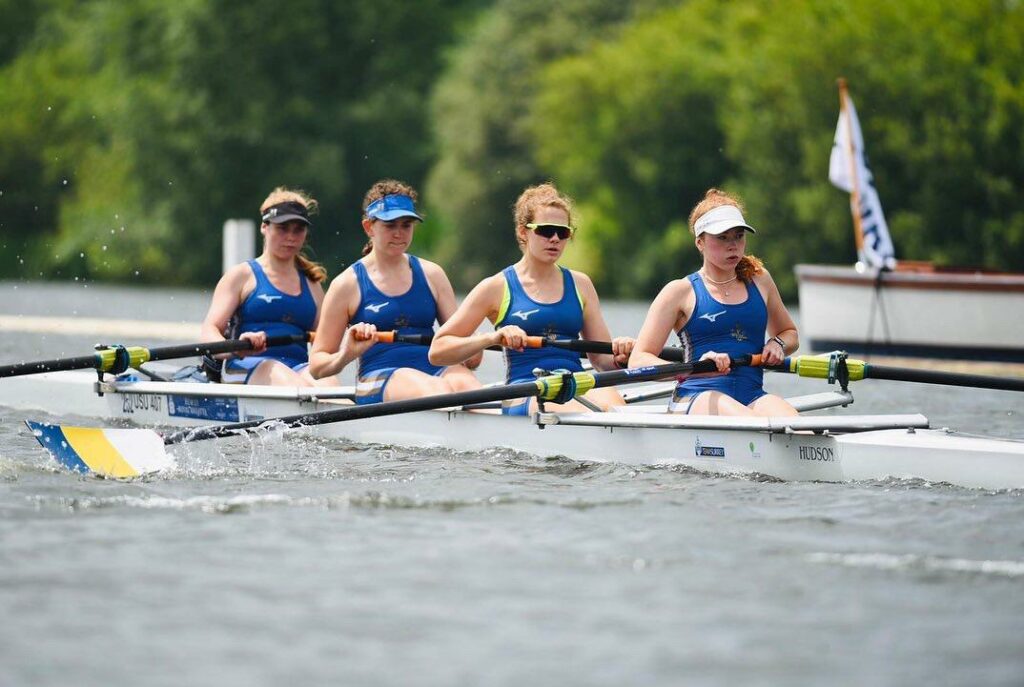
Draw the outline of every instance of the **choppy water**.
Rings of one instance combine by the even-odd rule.
[[[1024,493],[979,491],[911,482],[836,484],[783,483],[708,476],[684,470],[548,461],[506,450],[475,454],[356,445],[297,438],[223,442],[198,449],[177,473],[125,483],[73,475],[55,468],[21,424],[27,414],[0,409],[0,685],[307,685],[322,684],[389,685],[961,684],[1016,685],[1024,684]],[[1007,393],[867,382],[856,390],[859,412],[924,412],[937,424],[1022,438],[1021,400]],[[117,301],[116,317],[172,320],[202,318],[206,294],[0,284],[0,313],[97,315]],[[0,331],[0,361],[83,354],[93,341]],[[623,304],[608,309],[614,331],[626,333],[643,319],[642,306]],[[815,381],[773,376],[773,389],[785,394],[817,391]]]

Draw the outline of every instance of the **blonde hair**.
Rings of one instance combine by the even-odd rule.
[[[718,207],[729,205],[736,207],[742,214],[745,210],[741,200],[717,188],[710,188],[695,206],[689,214],[688,222],[691,233],[695,233],[695,222],[708,212]],[[737,276],[743,283],[750,283],[756,275],[764,272],[764,266],[762,261],[754,255],[748,254],[743,256],[737,264],[736,269]]]
[[[368,219],[366,211],[370,204],[389,195],[404,195],[408,196],[412,199],[414,204],[418,202],[418,194],[413,187],[401,181],[393,179],[383,179],[374,183],[364,196],[362,207],[363,213],[363,219]],[[363,246],[362,255],[366,257],[372,250],[372,239]]]
[[[260,205],[260,214],[262,215],[266,209],[274,205],[285,202],[296,202],[305,207],[309,215],[315,214],[318,210],[318,202],[308,194],[303,191],[280,186],[274,189]],[[326,269],[305,255],[304,252],[300,252],[295,258],[296,267],[312,282],[317,283],[324,281],[327,276]],[[307,248],[303,245],[303,251]]]
[[[545,207],[554,207],[562,210],[568,215],[568,224],[574,227],[574,204],[572,199],[558,190],[553,183],[547,182],[542,184],[529,187],[522,192],[516,201],[514,207],[514,218],[517,243],[522,247],[524,242],[519,233],[519,228],[533,222],[538,210]]]

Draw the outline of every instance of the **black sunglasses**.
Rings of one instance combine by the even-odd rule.
[[[574,228],[566,225],[545,223],[545,224],[529,223],[524,225],[540,236],[549,239],[557,235],[560,240],[568,240],[574,233]]]

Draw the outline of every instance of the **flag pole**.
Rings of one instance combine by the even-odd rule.
[[[846,79],[841,77],[837,80],[839,91],[841,112],[844,117],[846,123],[848,146],[848,155],[852,185],[850,204],[855,232],[855,242],[859,260],[863,258],[863,232],[861,220],[859,183],[857,175],[857,166],[852,125],[847,104],[848,96]]]

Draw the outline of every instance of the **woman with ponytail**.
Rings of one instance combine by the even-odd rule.
[[[278,187],[260,204],[261,232],[264,238],[263,253],[257,258],[237,265],[228,270],[217,284],[202,330],[203,341],[215,341],[229,337],[250,340],[253,346],[251,351],[224,357],[223,368],[216,362],[204,361],[208,374],[222,382],[298,386],[337,384],[335,379],[315,381],[308,371],[308,348],[305,342],[267,348],[267,336],[302,335],[315,330],[324,293],[321,283],[326,278],[326,270],[302,254],[311,225],[310,216],[317,208],[316,201],[303,192]]]
[[[670,411],[691,414],[780,416],[797,414],[795,409],[782,398],[764,391],[762,369],[753,367],[739,367],[730,371],[730,356],[761,354],[765,365],[776,365],[799,347],[798,332],[772,278],[759,259],[745,253],[747,232],[756,233],[744,220],[740,200],[718,189],[710,189],[689,215],[689,223],[698,251],[703,255],[703,265],[699,271],[667,284],[652,303],[630,358],[630,365],[635,367],[665,363],[657,356],[672,330],[677,333],[689,360],[714,359],[719,372],[706,376],[698,375],[680,380],[670,404]]]
[[[432,365],[427,358],[428,346],[408,343],[377,343],[377,331],[396,331],[402,335],[432,335],[435,322],[444,323],[457,310],[454,291],[444,271],[439,265],[419,258],[406,252],[412,241],[415,225],[423,219],[416,209],[417,191],[404,183],[390,179],[376,182],[364,197],[362,227],[368,238],[362,258],[335,279],[327,291],[321,320],[312,349],[310,371],[316,377],[334,376],[352,361],[359,360],[355,403],[364,404],[456,392],[481,387],[470,368],[480,363],[480,355],[466,364],[453,364],[447,367]]]

